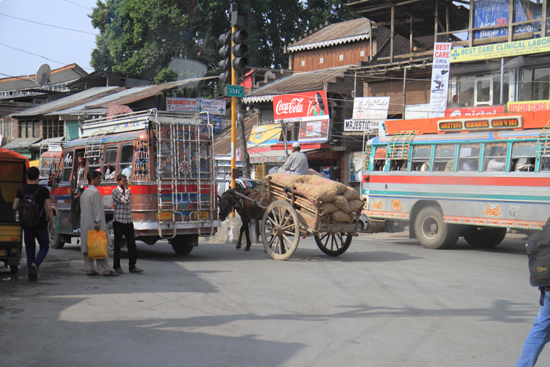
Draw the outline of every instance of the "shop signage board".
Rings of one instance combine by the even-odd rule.
[[[350,131],[373,132],[377,133],[379,128],[379,123],[384,120],[377,121],[371,120],[362,120],[346,119],[344,122],[344,131]]]
[[[303,118],[308,117],[320,117],[329,118],[329,112],[326,91],[322,90],[317,91],[305,92],[287,95],[275,96],[273,98],[274,120],[299,121]]]
[[[354,97],[353,113],[352,120],[383,120],[387,119],[390,101],[390,97]]]
[[[454,48],[451,52],[451,63],[470,61],[478,61],[495,58],[511,57],[516,56],[546,52],[550,52],[550,37],[542,37],[544,38],[539,38],[503,43],[464,48]]]
[[[328,140],[329,124],[329,116],[312,116],[310,117],[305,117],[301,119],[300,123],[299,138],[299,142],[325,142]]]
[[[478,116],[488,115],[500,113],[505,113],[505,106],[491,106],[489,107],[485,107],[463,108],[452,108],[445,110],[445,117]]]
[[[197,112],[207,112],[212,115],[222,115],[222,116],[226,114],[226,101],[222,99],[191,98],[171,97],[167,97],[166,100],[167,105],[166,107],[167,111]]]
[[[281,124],[270,124],[266,125],[262,125],[254,126],[251,131],[249,140],[248,145],[249,148],[253,148],[264,145],[268,145],[277,144],[280,140],[282,129]]]
[[[430,118],[437,117],[443,117],[447,106],[448,84],[450,65],[451,43],[437,42],[434,45],[434,53],[432,69],[432,73],[430,97],[430,105],[429,116]]]
[[[515,112],[524,112],[541,111],[550,110],[550,100],[541,100],[537,101],[511,102],[507,103],[508,112],[512,113]]]

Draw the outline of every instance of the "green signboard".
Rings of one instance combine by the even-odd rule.
[[[245,94],[245,90],[244,86],[228,85],[226,87],[226,96],[231,97],[239,97],[244,98]]]

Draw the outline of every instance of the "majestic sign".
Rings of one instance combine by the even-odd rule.
[[[344,122],[344,131],[367,131],[373,133],[377,133],[379,128],[380,121],[364,120],[360,120],[346,119]]]
[[[451,51],[451,63],[470,61],[476,61],[497,58],[509,57],[530,54],[546,52],[550,52],[550,37],[542,37],[544,38],[539,38],[503,43],[464,48],[456,48]]]
[[[550,110],[550,100],[541,100],[537,101],[533,101],[513,102],[508,102],[507,104],[508,112],[524,112],[541,111]]]
[[[390,97],[354,97],[353,114],[352,120],[383,120],[387,119],[390,101]]]
[[[505,106],[492,106],[490,107],[486,107],[464,108],[451,108],[445,110],[445,117],[478,116],[488,115],[500,113],[505,113]]]
[[[446,43],[436,42],[434,45],[434,53],[432,69],[432,76],[430,100],[430,106],[429,117],[443,117],[447,105],[448,85],[450,66],[451,43]]]
[[[295,121],[300,120],[305,117],[313,116],[317,117],[324,116],[328,119],[329,113],[326,91],[320,89],[319,91],[305,92],[295,94],[278,96],[273,97],[274,121],[280,120]]]

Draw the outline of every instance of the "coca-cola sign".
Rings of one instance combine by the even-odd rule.
[[[326,94],[326,91],[320,90],[321,91],[305,92],[288,95],[277,96],[273,98],[274,120],[299,119],[303,117],[314,116],[328,116],[328,106]]]

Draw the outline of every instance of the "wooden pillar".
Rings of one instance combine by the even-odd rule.
[[[410,31],[409,42],[410,52],[408,53],[412,53],[413,51],[413,17],[410,17]],[[412,56],[411,59],[412,61]]]
[[[543,0],[542,7],[542,18],[541,33],[541,37],[546,37],[547,25],[547,0]]]
[[[509,10],[508,29],[508,42],[512,42],[513,38],[513,29],[512,24],[514,20],[514,1],[512,0],[510,1],[509,2]]]
[[[472,29],[473,27],[474,7],[474,0],[470,0],[469,19],[469,31],[468,29],[469,35],[469,47],[473,47],[473,33]]]
[[[445,30],[447,33],[446,37],[448,41],[450,38],[450,34],[448,34],[449,30],[449,3],[446,3],[445,9],[446,11],[446,28]]]
[[[434,24],[434,42],[438,42],[438,18],[439,4],[439,0],[436,0],[435,5]]]
[[[402,119],[405,119],[405,115],[406,97],[406,92],[407,74],[407,67],[404,68],[403,87],[403,102],[402,115]]]
[[[394,14],[395,16],[394,6],[392,6],[391,9],[391,23],[390,48],[391,46],[390,55],[390,63],[393,63],[394,53]]]

